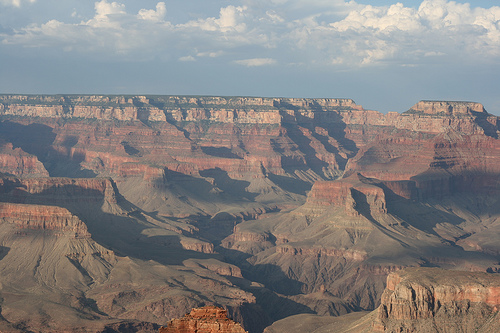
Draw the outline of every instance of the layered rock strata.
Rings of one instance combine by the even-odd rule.
[[[379,332],[485,332],[495,329],[500,329],[500,320],[498,313],[500,306],[500,276],[495,274],[452,271],[444,271],[439,269],[421,268],[414,268],[392,273],[388,276],[386,289],[383,294],[376,321],[373,326],[374,331]]]
[[[268,174],[292,176],[309,182],[320,179],[334,179],[340,177],[347,165],[347,174],[361,170],[365,176],[387,180],[407,180],[431,167],[444,163],[445,156],[433,156],[421,150],[432,151],[432,137],[444,133],[455,132],[468,136],[486,135],[492,137],[498,136],[498,118],[487,113],[480,103],[424,101],[418,103],[406,113],[381,113],[364,109],[349,99],[246,98],[157,96],[39,96],[1,95],[0,100],[0,115],[7,117],[32,117],[13,120],[29,126],[34,118],[42,120],[47,127],[45,136],[56,134],[50,148],[45,147],[46,154],[67,158],[86,170],[102,175],[123,176],[143,176],[145,180],[164,179],[164,169],[196,176],[203,170],[221,169],[233,178],[263,179]],[[32,140],[21,145],[26,152],[36,151]],[[22,127],[11,133],[6,126],[3,134],[8,137],[17,136]],[[436,142],[437,151],[443,151],[447,143]],[[49,173],[61,173],[61,170],[53,170],[48,166]],[[46,156],[36,156],[46,164]],[[394,166],[386,172],[389,160]],[[471,136],[472,145],[476,138]]]
[[[3,220],[42,229],[73,230],[78,224],[75,214],[87,223],[96,240],[124,255],[153,262],[156,270],[181,270],[163,291],[165,278],[160,273],[162,287],[131,291],[125,281],[96,286],[88,295],[106,315],[150,321],[167,320],[209,300],[229,307],[230,299],[238,299],[236,307],[257,302],[273,321],[302,311],[336,315],[353,310],[371,310],[378,306],[386,275],[407,266],[434,265],[451,268],[498,271],[498,204],[500,164],[499,118],[488,114],[480,104],[467,102],[421,101],[403,114],[366,110],[349,99],[314,99],[227,97],[135,96],[38,96],[0,95],[0,201],[23,206],[30,214],[24,216],[14,208],[5,209]],[[57,218],[49,221],[43,211],[52,209]],[[17,230],[13,223],[2,223],[4,230]],[[191,287],[187,288],[184,276],[191,276]],[[221,265],[218,259],[241,267]],[[31,238],[42,233],[27,233]],[[88,241],[87,237],[70,242]]]
[[[58,205],[75,204],[101,203],[105,201],[112,203],[116,203],[116,193],[113,181],[109,178],[89,178],[85,179],[46,177],[42,178],[21,178],[8,177],[4,178],[0,178],[0,197],[2,201],[17,203],[42,204]]]
[[[242,326],[228,318],[226,310],[213,306],[205,306],[207,307],[193,309],[190,313],[179,319],[173,319],[166,328],[160,328],[159,333],[214,333],[218,332],[223,333],[246,333]]]
[[[87,227],[78,217],[70,213],[67,209],[59,207],[53,206],[30,205],[20,204],[0,203],[0,219],[5,222],[15,224],[22,229],[34,229],[59,231],[72,233],[76,237],[90,237]]]

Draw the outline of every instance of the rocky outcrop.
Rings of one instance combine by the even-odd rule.
[[[227,317],[227,310],[213,306],[205,306],[207,307],[193,309],[190,313],[185,315],[185,317],[178,319],[173,319],[166,328],[164,327],[160,328],[159,333],[214,333],[218,332],[223,333],[244,333],[246,332],[241,325],[233,321]]]
[[[383,294],[376,321],[373,327],[374,331],[385,332],[446,332],[486,332],[483,327],[500,329],[500,321],[498,321],[498,312],[500,308],[500,276],[495,274],[452,271],[444,271],[439,269],[421,268],[414,268],[392,273],[388,276],[386,289]]]
[[[4,178],[0,179],[0,197],[3,201],[17,203],[44,204],[54,204],[56,203],[60,205],[71,204],[101,203],[105,201],[112,203],[116,203],[116,193],[113,181],[109,178],[87,178],[83,179],[47,177],[48,178]]]
[[[318,205],[320,206],[331,205],[343,207],[349,216],[356,216],[364,214],[370,214],[374,213],[382,214],[387,213],[387,207],[386,196],[380,182],[363,177],[360,173],[350,177],[335,181],[329,181],[315,182],[308,196],[307,203],[311,205]]]
[[[0,143],[0,173],[11,174],[9,175],[28,177],[47,177],[50,175],[43,165],[36,156],[28,154],[18,147],[14,149],[12,143]]]
[[[411,108],[410,110],[414,112],[421,112],[427,114],[432,114],[437,115],[441,114],[452,115],[470,115],[474,112],[478,112],[482,113],[486,112],[483,105],[479,103],[469,102],[461,102],[439,101],[420,101]]]
[[[53,206],[30,205],[20,204],[0,203],[0,218],[3,222],[12,223],[23,229],[29,229],[50,230],[59,231],[72,234],[75,238],[84,237],[90,237],[87,227],[78,217],[70,213],[67,209],[59,207]]]
[[[300,248],[294,247],[290,245],[281,245],[276,247],[276,253],[284,255],[290,255],[297,256],[295,255],[315,257],[318,258],[323,256],[328,257],[335,257],[344,258],[351,261],[362,261],[367,259],[367,254],[362,251],[350,250],[346,250],[331,248],[321,248],[317,247],[309,248]]]
[[[328,109],[332,108],[349,110],[353,109],[363,110],[350,99],[313,99],[291,98],[252,98],[198,97],[164,96],[150,98],[143,96],[126,97],[122,96],[40,96],[2,95],[0,99],[0,114],[29,117],[66,118],[81,118],[107,120],[115,119],[124,121],[139,120],[159,121],[172,120],[179,122],[186,121],[207,121],[228,123],[267,124],[279,124],[282,120],[281,109],[291,114],[297,109],[306,110],[322,108]]]

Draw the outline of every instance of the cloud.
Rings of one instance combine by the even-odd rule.
[[[235,63],[241,65],[248,67],[257,67],[261,66],[272,65],[276,63],[276,60],[271,58],[251,58],[253,59],[236,60]]]
[[[343,19],[332,22],[319,22],[315,19],[311,21],[310,18],[298,21],[294,30],[290,32],[290,38],[295,39],[300,49],[316,49],[323,58],[325,63],[360,66],[383,64],[390,62],[402,64],[417,64],[424,61],[432,54],[466,57],[470,59],[480,58],[486,60],[496,61],[495,58],[500,55],[500,7],[493,7],[489,9],[479,8],[471,9],[470,5],[443,0],[424,0],[418,9],[406,7],[400,3],[388,6],[359,5]]]
[[[209,52],[198,52],[196,55],[199,57],[206,57],[215,58],[223,55],[224,53],[224,51],[211,51]]]
[[[14,45],[51,50],[62,50],[100,57],[112,57],[139,60],[158,57],[183,61],[190,61],[211,58],[250,67],[277,63],[302,64],[306,66],[361,67],[391,64],[404,65],[417,65],[430,62],[449,62],[498,61],[500,54],[500,7],[482,8],[445,0],[423,0],[418,8],[406,7],[401,2],[388,6],[363,5],[354,1],[328,0],[311,0],[306,3],[299,0],[238,0],[232,5],[216,8],[214,16],[190,18],[175,24],[168,21],[166,2],[158,2],[154,8],[144,8],[135,13],[128,12],[124,4],[117,1],[102,0],[95,3],[93,16],[79,23],[68,23],[61,19],[48,21],[42,24],[32,24],[20,29],[0,35],[4,47]],[[12,1],[0,0],[3,4],[20,5],[22,0]],[[168,15],[176,15],[175,9],[169,8]],[[260,58],[264,51],[270,58]]]
[[[0,0],[0,4],[2,5],[9,6],[20,7],[22,2],[25,2],[21,0]],[[37,2],[36,1],[36,0],[27,0],[31,3]]]
[[[51,49],[55,50],[59,48],[65,51],[73,51],[83,54],[89,54],[99,57],[103,55],[110,57],[114,55],[128,56],[134,55],[135,59],[153,56],[143,50],[158,44],[165,43],[169,38],[172,31],[172,25],[167,22],[161,22],[161,33],[158,33],[158,22],[164,15],[166,11],[165,4],[160,1],[156,6],[156,10],[141,9],[137,15],[127,13],[125,4],[103,0],[94,4],[95,14],[91,19],[77,23],[67,23],[56,20],[51,20],[41,25],[32,24],[9,35],[4,35],[2,43],[6,45],[20,45],[30,48]]]
[[[235,32],[243,33],[246,29],[246,24],[243,22],[245,18],[245,12],[248,8],[245,6],[237,6],[237,7],[230,5],[231,6],[224,7],[220,9],[219,18],[210,17],[205,19],[200,19],[196,21],[191,21],[184,25],[186,27],[190,27],[199,28],[206,31]]]
[[[387,8],[381,7],[375,7],[368,5],[360,10],[352,11],[349,14],[344,20],[330,24],[331,26],[342,32],[350,29],[359,31],[363,29],[388,30],[413,31],[420,28],[420,22],[416,10],[412,8],[406,8],[400,2]]]
[[[141,9],[138,14],[138,17],[144,20],[155,21],[159,21],[163,20],[167,12],[165,3],[163,2],[159,2],[156,6],[156,10],[153,10]]]
[[[181,57],[177,60],[184,62],[193,62],[197,60],[192,56],[184,56],[182,57]]]

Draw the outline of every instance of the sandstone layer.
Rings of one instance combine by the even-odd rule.
[[[197,308],[192,310],[182,318],[172,320],[166,328],[160,328],[159,333],[214,333],[218,332],[223,333],[246,333],[246,331],[237,323],[228,318],[226,310],[213,306],[205,306],[207,307]]]
[[[378,310],[378,317],[373,326],[374,331],[433,332],[493,332],[500,329],[500,318],[498,314],[500,303],[500,276],[484,273],[475,273],[416,268],[390,274],[387,281],[387,287],[382,296],[381,305]]]
[[[31,205],[0,203],[0,217],[4,222],[13,223],[22,229],[31,229],[52,230],[66,232],[71,232],[76,237],[90,237],[90,235],[85,224],[76,216],[72,214],[66,209],[59,207],[51,206]]]

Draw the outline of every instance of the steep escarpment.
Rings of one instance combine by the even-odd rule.
[[[387,281],[387,286],[382,296],[381,305],[374,312],[344,315],[339,317],[329,317],[304,314],[290,317],[279,321],[265,329],[265,333],[284,332],[322,333],[331,332],[345,333],[350,332],[451,332],[472,332],[491,333],[496,332],[500,329],[499,302],[499,295],[500,277],[496,274],[436,269],[438,268],[410,268],[389,274]]]
[[[36,156],[28,154],[18,147],[14,149],[12,143],[7,143],[1,144],[0,142],[0,173],[10,174],[15,176],[34,177],[47,177],[49,174],[43,165]]]
[[[18,204],[0,203],[0,217],[4,222],[13,223],[22,229],[31,229],[52,230],[73,233],[75,237],[90,237],[86,226],[78,217],[73,215],[66,209],[59,207],[52,206],[30,205]]]
[[[383,294],[376,321],[373,326],[374,331],[386,332],[399,330],[411,332],[415,331],[438,332],[494,332],[500,328],[500,319],[497,314],[500,304],[500,276],[483,273],[476,273],[449,271],[444,271],[436,269],[409,269],[404,271],[391,274],[388,278],[387,287]]]
[[[342,175],[349,159],[351,167],[347,170],[362,169],[356,166],[370,164],[380,165],[384,159],[398,159],[399,165],[412,163],[410,170],[392,172],[401,180],[422,171],[427,163],[416,158],[425,144],[435,135],[452,131],[470,135],[488,135],[494,137],[498,129],[497,118],[488,114],[479,103],[420,102],[406,113],[382,113],[366,110],[347,99],[226,98],[218,97],[135,96],[31,96],[3,95],[0,113],[5,117],[24,117],[15,120],[17,125],[4,126],[4,136],[13,141],[27,152],[38,151],[36,155],[52,175],[91,172],[95,174],[119,176],[132,176],[143,175],[146,179],[162,179],[162,168],[196,176],[203,170],[223,170],[230,178],[256,180],[270,174],[309,182],[320,179],[335,179]],[[72,162],[65,168],[53,166],[47,159],[49,155]],[[35,126],[25,117],[38,117],[46,127]],[[34,129],[44,133],[45,140],[32,140]],[[418,154],[401,156],[403,147],[416,150]],[[19,134],[31,139],[27,143]],[[89,112],[75,111],[85,107]],[[51,142],[46,142],[48,137],[54,138]],[[393,142],[383,142],[390,137]],[[45,141],[47,146],[39,147]]]

